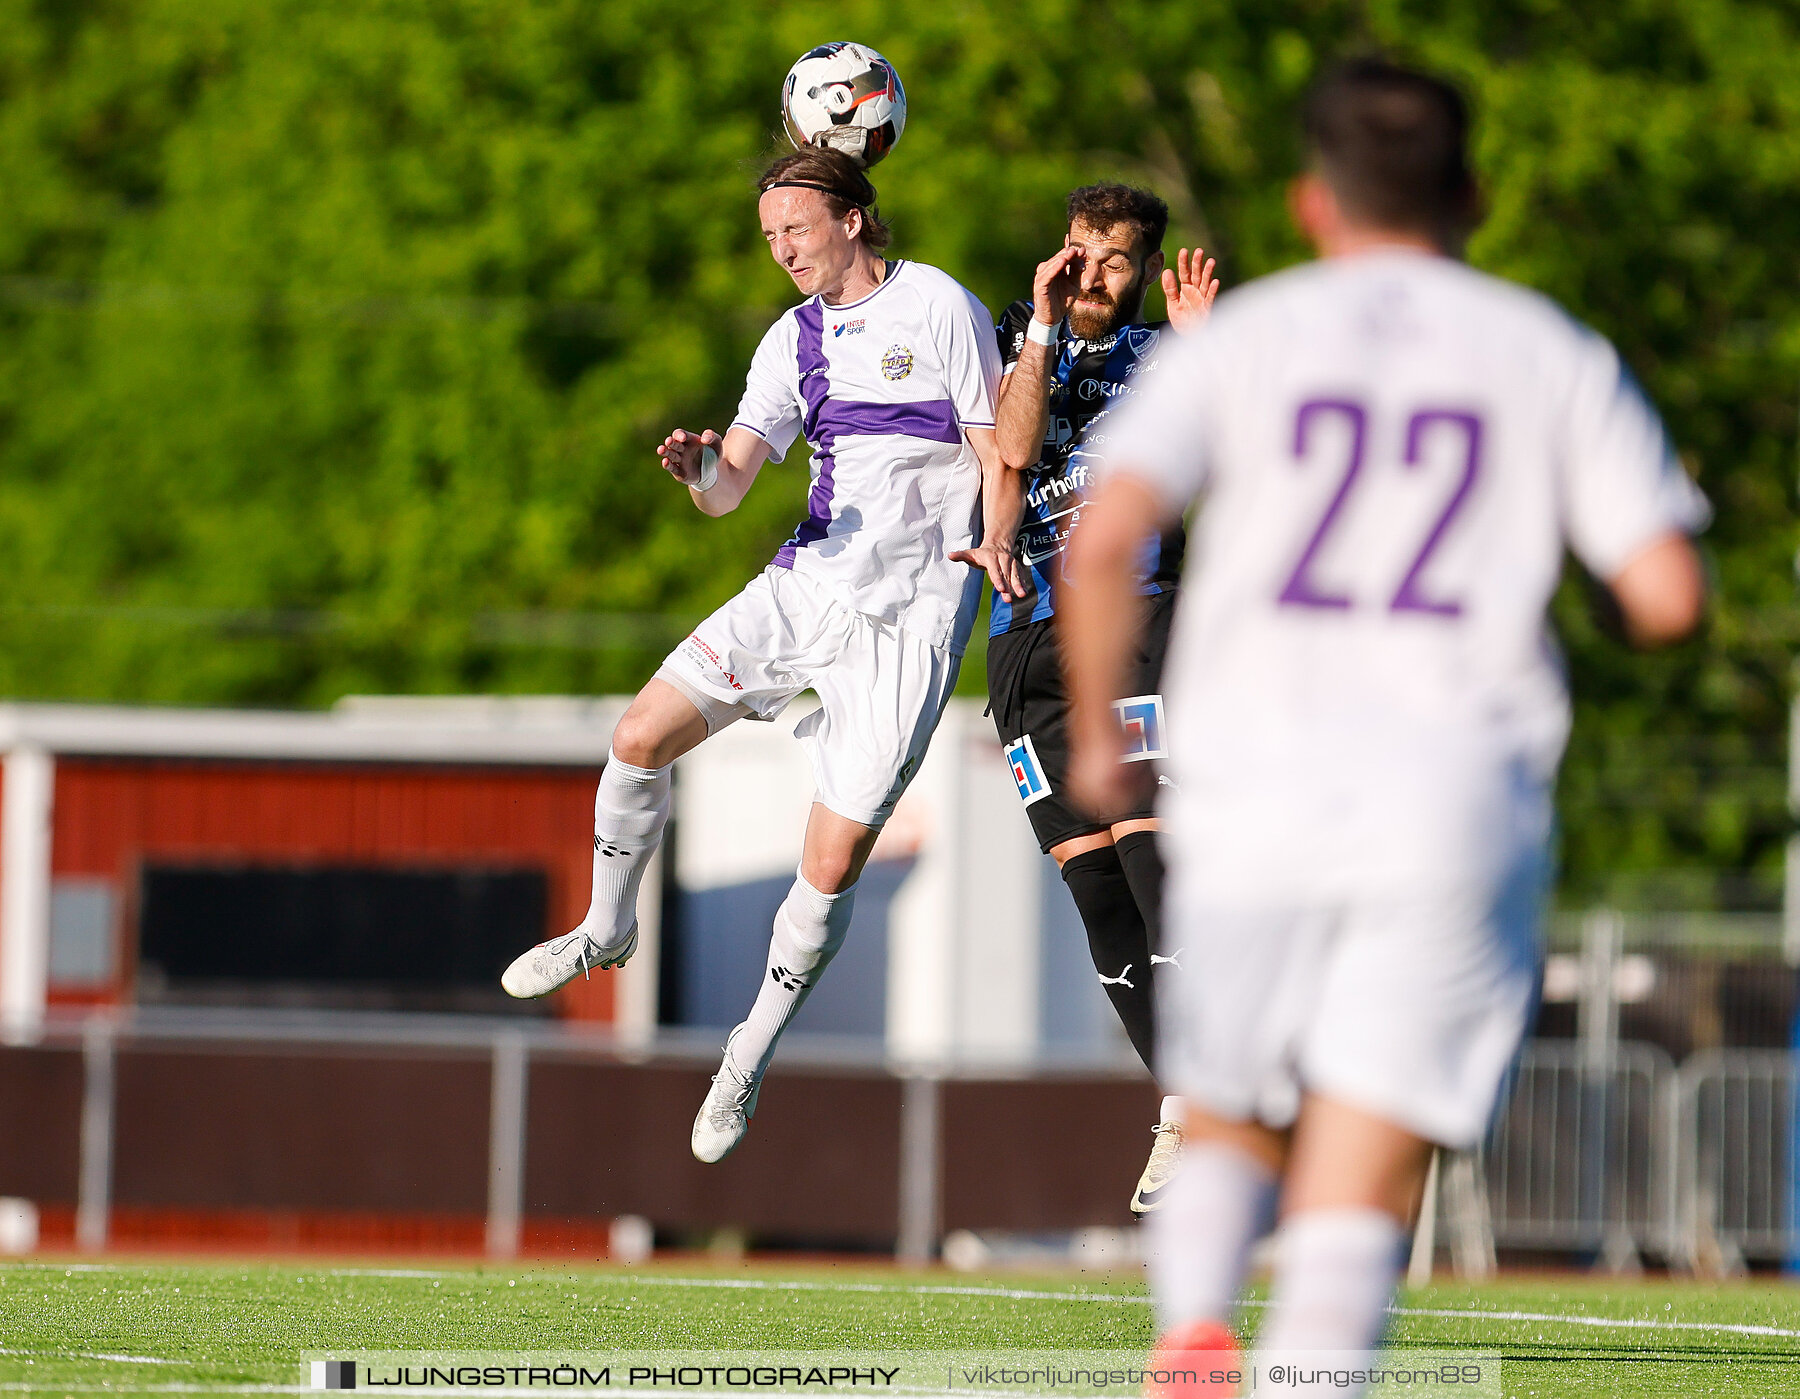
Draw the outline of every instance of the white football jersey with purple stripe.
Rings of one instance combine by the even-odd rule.
[[[1168,349],[1158,372],[1114,418],[1105,454],[1110,468],[1146,482],[1172,510],[1202,498],[1165,681],[1175,796],[1166,800],[1208,885],[1248,902],[1261,890],[1300,900],[1454,883],[1499,848],[1518,793],[1548,791],[1570,717],[1546,611],[1569,549],[1607,580],[1657,539],[1705,524],[1706,503],[1672,456],[1660,422],[1609,344],[1545,298],[1441,256],[1384,251],[1290,269],[1221,298],[1206,328]]]
[[[975,296],[946,274],[917,262],[892,263],[880,287],[857,302],[832,307],[816,296],[781,316],[759,345],[733,426],[749,429],[768,443],[777,461],[799,435],[813,444],[808,514],[773,562],[818,582],[851,609],[903,626],[937,646],[963,651],[978,607],[982,575],[947,555],[976,543],[980,504],[980,466],[963,429],[992,426],[1001,365],[988,312]]]

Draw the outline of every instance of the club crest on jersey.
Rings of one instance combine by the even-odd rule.
[[[842,337],[846,335],[860,335],[866,330],[866,319],[857,319],[835,325],[833,329],[834,338]]]
[[[1052,789],[1037,757],[1031,737],[1027,734],[1006,746],[1004,752],[1022,801],[1028,806],[1051,795]]]
[[[1151,327],[1136,326],[1126,329],[1123,337],[1127,348],[1134,358],[1141,360],[1146,357],[1155,346],[1159,337],[1159,332]]]
[[[1164,726],[1163,701],[1161,695],[1146,695],[1115,701],[1113,705],[1125,736],[1125,751],[1121,760],[1127,762],[1166,758],[1163,744]]]
[[[914,355],[910,348],[898,343],[889,347],[881,361],[881,368],[885,378],[891,381],[898,381],[907,377],[912,371],[914,364]]]

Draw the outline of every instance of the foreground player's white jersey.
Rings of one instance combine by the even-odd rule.
[[[964,435],[965,427],[992,427],[1001,366],[988,312],[974,296],[942,271],[915,263],[892,263],[881,286],[857,302],[833,307],[816,296],[788,312],[768,331],[756,353],[735,422],[766,440],[778,461],[800,434],[814,444],[808,515],[774,561],[820,583],[853,610],[902,625],[935,645],[962,652],[978,605],[982,575],[947,554],[973,545],[979,522],[980,464]]]
[[[1660,423],[1608,343],[1543,298],[1444,258],[1396,250],[1309,264],[1223,297],[1204,331],[1172,347],[1161,371],[1119,415],[1102,455],[1152,486],[1172,510],[1203,498],[1167,678],[1176,820],[1200,881],[1229,899],[1291,902],[1416,892],[1468,879],[1521,819],[1539,820],[1568,727],[1561,666],[1544,621],[1566,546],[1604,580],[1663,535],[1704,524],[1706,503],[1672,458]]]

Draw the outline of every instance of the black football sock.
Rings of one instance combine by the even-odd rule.
[[[1164,878],[1164,867],[1153,831],[1135,831],[1117,840],[1114,847],[1146,929],[1150,949],[1157,954],[1172,954],[1173,950],[1162,947],[1161,930],[1162,893]]]
[[[1125,870],[1113,847],[1109,846],[1072,856],[1061,866],[1061,874],[1070,891],[1085,927],[1095,968],[1136,1052],[1147,1068],[1151,1067],[1155,1039],[1151,985],[1150,948],[1145,926]]]

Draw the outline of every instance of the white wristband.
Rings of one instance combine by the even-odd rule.
[[[1048,348],[1055,345],[1058,335],[1058,327],[1054,325],[1046,325],[1034,318],[1027,323],[1026,338],[1031,342]]]
[[[702,493],[709,491],[717,483],[718,475],[717,467],[718,455],[712,447],[703,447],[699,477],[691,488]]]

